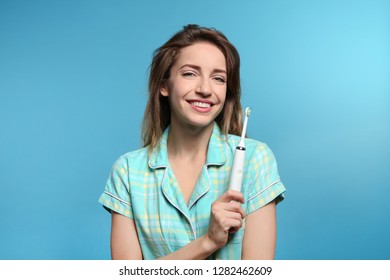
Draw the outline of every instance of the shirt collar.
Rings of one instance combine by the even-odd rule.
[[[226,136],[222,134],[222,133],[218,125],[214,122],[213,130],[209,142],[207,154],[206,165],[223,165],[226,161],[226,154],[228,146],[227,145]],[[155,169],[160,168],[164,168],[168,167],[168,159],[167,142],[169,130],[169,125],[164,131],[159,142],[153,149],[149,157],[149,164],[150,168]]]

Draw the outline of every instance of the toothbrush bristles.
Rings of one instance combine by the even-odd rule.
[[[246,116],[249,116],[251,112],[251,111],[250,107],[247,107],[245,111]]]

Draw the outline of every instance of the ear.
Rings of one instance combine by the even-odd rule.
[[[169,94],[168,88],[165,82],[160,88],[160,94],[163,96],[167,97]]]

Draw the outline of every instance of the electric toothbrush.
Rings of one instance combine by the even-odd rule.
[[[246,151],[245,147],[245,143],[244,141],[246,133],[248,118],[251,112],[251,110],[248,106],[245,110],[245,116],[242,133],[240,141],[234,153],[233,165],[231,171],[228,189],[236,190],[237,191],[241,191],[243,174],[244,170],[245,155]]]

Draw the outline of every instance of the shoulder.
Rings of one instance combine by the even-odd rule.
[[[146,147],[144,148],[143,148],[128,152],[118,157],[113,166],[119,168],[123,168],[128,167],[126,168],[135,167],[139,167],[147,165],[148,155],[148,148]]]
[[[245,141],[247,153],[248,153],[253,156],[260,157],[274,156],[271,150],[267,144],[263,142],[257,140],[251,139],[246,139],[246,141]]]

